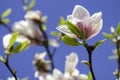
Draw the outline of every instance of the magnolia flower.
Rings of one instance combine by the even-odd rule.
[[[102,17],[102,12],[100,12],[96,13],[91,16],[90,15],[88,11],[88,10],[83,7],[79,5],[76,5],[72,13],[72,15],[68,15],[67,18],[68,21],[75,25],[76,25],[76,26],[80,32],[82,32],[84,35],[85,39],[89,39],[97,35],[100,31],[102,29],[103,21],[101,17]],[[57,27],[57,29],[65,34],[74,38],[77,38],[77,35],[73,33],[68,29],[67,25],[64,25]],[[80,36],[79,38],[81,38]]]
[[[77,54],[72,52],[69,56],[68,55],[66,60],[65,67],[65,72],[70,72],[70,73],[74,72],[75,69],[78,63],[78,58]]]
[[[3,38],[3,45],[4,49],[7,49],[8,46],[11,38],[12,36],[12,34],[6,34]],[[22,43],[23,42],[27,40],[29,44],[31,42],[26,38],[23,36],[19,36],[21,37],[17,37],[16,42]]]
[[[34,59],[33,63],[35,66],[37,70],[35,73],[35,77],[39,77],[38,78],[42,76],[45,77],[48,73],[50,69],[48,61],[45,61],[44,59],[46,55],[46,52],[42,52],[44,53],[39,53],[41,54],[37,53],[35,55],[35,61]]]
[[[41,14],[42,15],[40,11],[38,10],[34,11],[29,11],[25,14],[24,18],[25,16],[25,19],[38,20],[42,19],[41,18]]]
[[[78,58],[77,54],[72,52],[69,56],[67,56],[65,68],[65,72],[63,73],[58,69],[54,69],[52,74],[49,73],[44,76],[45,75],[38,75],[36,76],[40,79],[38,80],[88,80],[88,76],[84,74],[80,74],[78,70],[76,68],[78,62]],[[45,56],[42,54],[41,54],[42,55],[41,57],[42,58],[38,57],[40,58],[38,59],[44,58],[42,56]],[[36,56],[38,56],[37,54]]]
[[[24,38],[25,38],[29,40],[30,40],[30,44],[41,44],[44,40],[44,38],[41,31],[40,30],[36,28],[36,26],[32,21],[26,20],[27,21],[22,20],[21,21],[14,23],[13,27],[13,31],[16,32],[17,32],[21,35],[25,37]],[[22,39],[24,37],[20,38]]]

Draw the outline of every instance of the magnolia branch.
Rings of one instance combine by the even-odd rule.
[[[5,65],[8,69],[15,79],[16,80],[17,80],[16,71],[12,70],[9,64],[9,60],[7,59],[9,59],[9,55],[7,55],[6,60],[4,63]]]

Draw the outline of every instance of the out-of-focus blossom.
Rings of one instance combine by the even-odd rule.
[[[13,30],[14,32],[18,32],[21,36],[22,34],[22,37],[18,37],[22,39],[23,39],[25,38],[29,40],[30,40],[30,44],[41,44],[44,40],[44,38],[42,33],[38,28],[37,30],[36,26],[32,21],[28,20],[24,21],[26,20],[20,20],[22,21],[15,22],[13,26]],[[23,36],[25,37],[23,38]]]
[[[24,18],[25,16],[25,19],[36,20],[40,20],[42,16],[41,12],[38,10],[34,11],[29,11],[25,14]]]
[[[88,76],[84,74],[80,74],[79,77],[80,80],[88,80]]]
[[[109,56],[109,59],[118,59],[118,57],[117,50],[115,49],[111,52],[113,52],[113,55]]]
[[[54,69],[52,74],[50,74],[50,73],[45,76],[39,75],[38,79],[39,77],[39,80],[88,80],[88,76],[84,74],[80,74],[78,70],[76,68],[78,61],[78,57],[76,53],[72,53],[68,56],[67,56],[65,68],[65,72],[63,73],[59,70],[58,69]],[[71,69],[73,70],[70,70]]]
[[[48,74],[47,76],[46,74],[46,77],[41,76],[40,75],[39,80],[56,80],[52,75]]]
[[[17,78],[17,80],[29,80],[29,78],[27,77],[23,78],[19,79],[21,78]],[[7,80],[15,80],[15,78],[13,77],[8,77]]]
[[[7,80],[15,80],[15,78],[14,77],[11,77],[7,78]],[[18,78],[18,80],[19,80],[19,79]]]
[[[31,10],[32,11],[28,11],[25,15],[24,18],[28,20],[39,21],[41,23],[45,23],[47,19],[47,16],[42,16],[42,13],[38,10],[35,11]]]
[[[120,78],[118,79],[115,80],[120,80]]]
[[[63,73],[59,70],[58,69],[54,69],[53,72],[53,77],[56,79],[61,80],[65,80]]]
[[[65,70],[66,72],[70,72],[70,73],[74,72],[75,69],[78,63],[78,55],[77,57],[76,53],[71,53],[70,55],[66,57],[67,59],[66,58]]]
[[[50,68],[49,63],[51,62],[49,62],[44,59],[46,55],[46,52],[42,52],[44,53],[39,53],[41,54],[37,53],[35,55],[35,61],[34,59],[33,63],[35,66],[37,71],[35,73],[35,77],[39,78],[39,77],[43,76],[44,78],[49,72]]]
[[[11,38],[12,36],[12,34],[6,34],[3,38],[3,45],[4,49],[7,49],[8,46]],[[29,39],[28,39],[23,36],[19,36],[19,38],[18,36],[16,42],[22,43],[23,42],[27,40],[28,42],[29,43],[30,43]]]
[[[76,5],[72,13],[72,15],[68,15],[67,18],[68,21],[75,25],[76,25],[76,26],[79,30],[81,32],[84,34],[85,39],[89,39],[95,36],[99,33],[102,28],[103,23],[102,16],[102,12],[100,12],[96,13],[91,16],[90,15],[88,11],[88,10],[83,7],[79,5]],[[57,29],[67,35],[75,38],[78,37],[77,35],[71,32],[67,26],[68,25],[62,25],[58,27],[57,28]],[[79,38],[81,38],[80,36]]]
[[[118,70],[117,68],[113,73],[113,75],[117,77],[118,78],[119,75],[119,79],[117,79],[115,80],[119,80],[120,79],[120,72]]]
[[[114,27],[112,27],[110,28],[111,32],[111,33],[115,33],[115,31]]]
[[[50,39],[48,41],[50,46],[51,45],[53,47],[59,47],[59,43],[56,41],[58,40]]]
[[[87,75],[83,74],[80,74],[78,69],[76,67],[78,63],[79,59],[78,60],[78,55],[76,53],[72,52],[69,56],[68,55],[66,59],[65,72],[64,74],[65,80],[87,80]]]

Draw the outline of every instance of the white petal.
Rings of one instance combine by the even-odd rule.
[[[53,47],[59,47],[59,45],[57,41],[53,39],[49,39],[48,42],[49,40],[49,45],[51,45]]]
[[[98,24],[100,21],[102,16],[102,12],[97,12],[99,13],[94,13],[91,17],[92,22]]]
[[[57,76],[62,75],[62,72],[60,70],[56,69],[54,69],[53,72],[53,76]]]
[[[4,36],[3,39],[3,47],[6,49],[8,47],[10,40],[12,36],[12,34],[8,34]]]
[[[24,18],[25,16],[25,19],[33,19],[40,20],[41,16],[41,12],[38,10],[36,11],[29,11],[25,14]]]
[[[67,20],[69,20],[73,18],[72,15],[68,15],[67,18]]]
[[[55,78],[51,75],[47,75],[46,79],[44,80],[55,80]]]
[[[30,45],[30,40],[24,36],[20,36],[22,35],[18,36],[17,40],[16,41],[16,42],[21,43],[27,40]]]
[[[36,53],[35,55],[35,59],[38,59],[36,60],[40,59],[44,59],[47,53],[45,52],[41,52],[43,53]]]
[[[68,15],[67,18],[68,21],[75,25],[79,22],[82,21],[76,18],[73,18],[72,15]]]
[[[39,80],[44,80],[46,79],[42,76],[39,76]]]
[[[12,34],[8,34],[4,36],[3,39],[3,45],[5,49],[8,47],[10,40],[12,36]],[[26,37],[22,36],[18,36],[16,40],[16,42],[21,43],[27,40],[29,44],[30,42]]]
[[[74,76],[78,76],[79,74],[79,70],[78,69],[74,69],[74,70],[72,74]]]
[[[38,78],[39,76],[39,72],[37,70],[34,74],[35,78]]]
[[[15,78],[14,77],[11,77],[7,78],[7,80],[15,80]]]
[[[61,80],[62,79],[63,80],[63,75],[61,71],[57,69],[54,69],[53,71],[53,75],[57,80]]]
[[[65,80],[71,80],[72,77],[71,76],[69,72],[65,72],[64,75]]]
[[[66,25],[63,25],[56,28],[56,29],[65,34],[71,37],[76,38],[76,35],[71,32]]]
[[[80,74],[80,80],[88,80],[88,76],[84,74]]]
[[[35,35],[34,35],[36,31],[35,26],[31,21],[27,21],[21,20],[22,21],[15,22],[13,26],[13,31],[21,33],[23,35],[28,36],[33,38]]]
[[[90,15],[88,11],[88,10],[83,7],[79,5],[76,5],[74,8],[73,13],[72,11],[72,15],[75,19],[76,18],[80,20],[84,18],[85,17],[90,17]]]
[[[78,63],[78,57],[76,53],[73,52],[68,56],[67,57],[65,65],[65,70],[66,72],[70,72],[71,73],[75,71],[73,70],[75,70]]]
[[[115,30],[113,26],[110,28],[111,33],[115,33]]]

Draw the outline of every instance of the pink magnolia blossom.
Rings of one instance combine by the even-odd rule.
[[[30,44],[41,44],[44,40],[44,38],[42,32],[38,29],[37,29],[35,24],[31,21],[29,20],[20,20],[22,21],[15,22],[13,26],[13,30],[14,32],[18,32],[20,35],[25,36],[23,37],[27,39],[30,40]],[[23,38],[22,36],[21,39]],[[19,35],[19,37],[20,37],[20,36]]]
[[[94,13],[91,17],[90,15],[88,11],[88,10],[83,7],[79,5],[76,5],[72,13],[72,15],[68,15],[67,18],[68,21],[75,25],[76,25],[76,27],[80,30],[78,31],[82,32],[85,36],[84,35],[85,39],[89,39],[95,36],[99,33],[102,28],[103,22],[102,16],[102,12]],[[76,38],[77,38],[77,35],[76,35],[69,30],[67,26],[68,25],[62,25],[56,28],[58,29],[58,30],[71,37]]]

